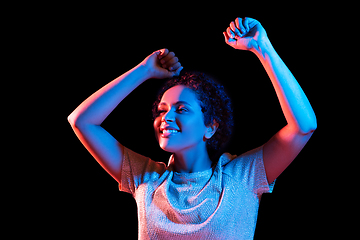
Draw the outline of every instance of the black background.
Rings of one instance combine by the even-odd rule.
[[[38,88],[46,86],[50,89],[39,97],[42,109],[46,124],[42,145],[48,150],[40,156],[35,165],[42,169],[34,177],[42,197],[35,200],[41,207],[47,228],[52,228],[55,235],[80,237],[123,238],[133,236],[137,240],[137,213],[136,204],[131,195],[119,191],[117,182],[102,169],[76,138],[66,118],[79,104],[99,88],[133,67],[154,51],[165,47],[176,53],[185,70],[203,71],[213,76],[223,84],[234,102],[235,126],[232,142],[225,151],[238,155],[263,144],[286,123],[272,85],[259,60],[252,53],[233,49],[225,44],[222,33],[236,17],[253,17],[261,22],[276,50],[295,76],[311,102],[318,119],[318,128],[304,149],[287,169],[278,177],[273,194],[264,194],[261,202],[255,235],[255,239],[274,237],[285,239],[302,236],[318,238],[330,232],[322,227],[331,222],[332,191],[336,182],[331,180],[329,157],[333,155],[330,134],[326,128],[329,114],[328,110],[335,102],[326,88],[329,84],[324,74],[329,66],[324,63],[326,49],[315,44],[328,31],[317,27],[327,20],[318,9],[298,8],[287,6],[261,6],[244,8],[241,3],[221,6],[176,6],[182,3],[166,4],[150,7],[139,4],[120,3],[116,6],[101,6],[94,4],[53,7],[52,12],[48,13],[51,18],[51,31],[46,31],[46,19],[39,19],[41,37],[37,40],[45,47],[42,64],[38,69],[46,69],[48,81],[39,83]],[[164,80],[149,80],[134,91],[112,112],[103,125],[117,140],[127,147],[154,160],[167,162],[169,155],[159,148],[153,133],[151,115],[151,106]]]

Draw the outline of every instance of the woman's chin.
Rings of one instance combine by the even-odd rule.
[[[172,144],[169,144],[169,142],[165,140],[166,141],[161,141],[159,144],[160,148],[165,151],[171,153],[177,152],[179,149],[179,147]]]

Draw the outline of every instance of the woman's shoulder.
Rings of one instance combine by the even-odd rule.
[[[220,165],[224,172],[225,171],[232,171],[235,169],[241,169],[243,170],[250,167],[253,163],[258,162],[258,160],[262,160],[262,146],[257,148],[256,148],[246,152],[240,155],[234,155],[227,152],[223,153],[220,157],[218,164],[219,165]]]
[[[266,176],[266,174],[263,162],[263,148],[261,145],[260,147],[253,149],[242,154],[238,156],[225,153],[220,157],[220,164],[222,170],[223,176],[225,175],[229,177],[231,183],[238,188],[238,187],[242,186],[259,196],[263,193],[272,191],[274,184],[269,185]]]

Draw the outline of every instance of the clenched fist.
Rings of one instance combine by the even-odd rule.
[[[157,51],[156,51],[144,59],[141,63],[143,65],[148,69],[149,73],[149,78],[155,78],[159,79],[168,78],[175,76],[178,76],[183,68],[178,60],[178,58],[176,57],[174,52],[169,52],[169,50],[167,49],[162,49]]]
[[[265,30],[260,23],[260,22],[254,19],[246,17],[247,18],[237,18],[229,24],[230,25],[225,32],[223,32],[225,38],[225,42],[230,46],[236,49],[253,51],[259,48],[262,43],[269,41]]]

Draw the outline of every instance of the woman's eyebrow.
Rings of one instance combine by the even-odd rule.
[[[185,101],[179,101],[174,104],[175,105],[182,105],[182,104],[191,106],[192,105]]]
[[[180,105],[184,104],[190,106],[192,105],[185,101],[179,101],[174,104],[172,105]],[[162,103],[159,103],[159,107],[163,105],[168,105],[164,102],[160,102]]]

